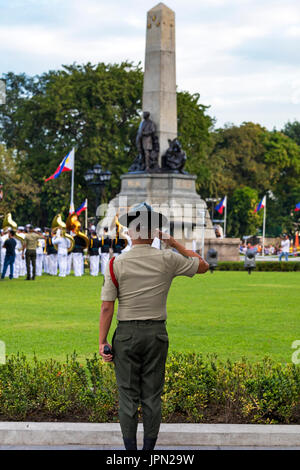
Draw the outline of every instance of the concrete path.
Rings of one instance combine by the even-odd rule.
[[[245,447],[235,446],[196,446],[184,447],[156,446],[155,451],[185,451],[183,452],[192,451],[221,451],[228,450],[230,451],[235,450],[239,451],[244,450],[263,450],[261,451],[268,450],[300,450],[300,446],[296,447],[265,447],[249,446]],[[58,451],[81,451],[79,450],[88,451],[125,451],[124,446],[120,447],[100,446],[91,446],[93,447],[85,446],[0,446],[0,450],[8,450],[13,451],[20,450],[22,451],[27,450],[31,451],[35,450]],[[141,448],[139,446],[139,451]]]
[[[224,424],[162,424],[160,430],[157,446],[157,450],[164,449],[177,449],[188,450],[197,449],[266,448],[300,448],[300,425],[246,425]],[[0,422],[0,449],[4,450],[9,447],[20,448],[73,448],[119,450],[123,448],[122,438],[119,423],[52,423],[16,422]],[[143,431],[142,424],[138,426],[138,447],[142,447]]]

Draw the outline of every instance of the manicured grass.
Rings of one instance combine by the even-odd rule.
[[[294,340],[300,339],[300,320],[299,316],[300,298],[300,272],[256,272],[249,275],[244,272],[216,272],[211,274],[196,276],[192,279],[181,277],[174,280],[168,299],[168,319],[167,324],[170,340],[170,349],[185,352],[194,351],[205,354],[216,354],[222,359],[236,360],[245,357],[251,360],[260,361],[267,355],[281,362],[291,362],[292,350],[291,345]],[[66,356],[76,350],[81,360],[94,354],[98,349],[98,326],[102,277],[94,278],[88,275],[78,278],[71,276],[62,279],[45,275],[35,281],[26,281],[22,279],[10,281],[6,279],[0,283],[0,340],[5,341],[7,354],[21,352],[32,358],[34,351],[40,359],[53,358],[64,360]],[[113,326],[117,323],[114,317]]]

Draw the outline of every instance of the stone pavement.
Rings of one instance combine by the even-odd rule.
[[[161,450],[170,451],[204,451],[209,450],[207,451],[230,450],[228,451],[237,450],[282,450],[300,450],[300,446],[296,447],[285,446],[285,447],[280,446],[272,447],[244,446],[199,446],[179,447],[157,446],[154,451],[163,451]],[[76,450],[91,451],[91,450],[96,451],[123,451],[125,447],[95,446],[76,446],[71,446],[0,446],[0,450],[22,450],[20,451],[29,450],[50,450],[58,451],[60,450],[64,451],[68,450],[72,451]]]
[[[211,449],[254,448],[300,448],[300,425],[250,425],[228,424],[162,424],[160,430],[157,446],[157,450],[168,449],[175,449],[190,450],[207,448]],[[37,447],[41,448],[74,448],[118,450],[123,448],[122,438],[119,423],[54,423],[18,422],[0,422],[0,441],[1,449],[10,447],[19,448]],[[139,423],[138,432],[138,445],[141,449],[143,436],[143,428]]]

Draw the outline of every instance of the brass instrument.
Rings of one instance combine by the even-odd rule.
[[[21,241],[23,247],[25,240],[25,234],[21,233],[17,233],[17,223],[13,221],[11,213],[7,213],[4,218],[3,223],[3,231],[6,232],[10,229],[13,229],[11,230],[15,231],[15,238],[16,238]]]
[[[59,228],[61,231],[61,235],[69,240],[71,244],[69,248],[68,249],[68,253],[69,253],[73,250],[75,243],[74,239],[70,234],[66,233],[66,224],[62,221],[61,214],[57,214],[54,218],[52,222],[52,233],[56,233]],[[57,251],[57,248],[55,244],[53,244],[54,247]]]
[[[116,233],[116,237],[115,238],[117,244],[117,238],[122,238],[125,242],[125,247],[123,248],[126,248],[128,244],[128,241],[126,237],[124,236],[123,231],[126,228],[122,225],[121,225],[118,219],[118,215],[115,216]]]
[[[66,224],[67,229],[71,231],[81,238],[85,241],[85,246],[84,250],[89,248],[89,239],[84,233],[80,231],[81,225],[77,214],[75,212],[70,214],[69,215],[67,219]]]

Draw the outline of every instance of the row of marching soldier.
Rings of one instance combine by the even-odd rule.
[[[64,230],[65,224],[61,221],[60,216],[56,217],[51,229],[45,227],[44,232],[39,228],[34,228],[30,225],[16,227],[9,213],[8,222],[3,229],[0,237],[1,255],[1,278],[7,276],[11,279],[26,276],[26,280],[34,280],[36,276],[40,276],[44,273],[54,276],[65,277],[73,271],[75,276],[83,276],[85,264],[89,258],[89,271],[92,276],[98,276],[100,271],[104,276],[107,263],[112,255],[117,256],[130,248],[131,243],[129,237],[125,234],[120,235],[120,226],[116,222],[116,232],[112,237],[106,226],[99,238],[93,225],[90,229],[87,236],[76,229],[77,218],[70,219],[71,227],[76,232],[70,231],[73,237]]]

